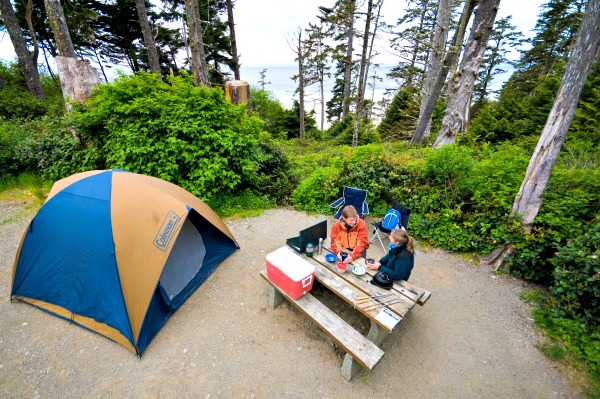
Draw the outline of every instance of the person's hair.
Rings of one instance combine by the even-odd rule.
[[[414,249],[414,239],[410,236],[408,234],[406,230],[402,229],[395,229],[391,231],[391,234],[395,241],[402,244],[406,244],[406,249],[410,252],[412,253]]]
[[[353,205],[349,205],[345,207],[344,207],[341,214],[344,218],[348,218],[359,217],[358,213]]]

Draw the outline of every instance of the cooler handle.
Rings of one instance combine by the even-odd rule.
[[[312,274],[306,278],[302,280],[302,288],[305,288],[310,285],[312,281],[313,276]]]

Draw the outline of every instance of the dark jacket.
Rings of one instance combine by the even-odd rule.
[[[393,280],[408,280],[414,265],[414,252],[412,253],[407,250],[403,244],[399,246],[391,249],[385,256],[380,259],[381,266],[379,267],[379,271],[389,274]]]

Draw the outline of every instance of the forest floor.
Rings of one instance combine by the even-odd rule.
[[[535,346],[543,338],[534,328],[530,306],[519,299],[521,293],[538,287],[507,275],[499,275],[460,256],[438,249],[417,245],[416,262],[410,281],[432,292],[432,296],[424,306],[414,308],[384,343],[385,356],[371,373],[362,372],[349,383],[339,372],[344,353],[307,318],[287,303],[273,310],[267,306],[269,285],[258,275],[265,267],[265,255],[285,244],[285,238],[296,235],[298,230],[331,216],[312,215],[283,208],[269,210],[257,217],[225,220],[242,249],[225,260],[172,317],[152,341],[140,359],[123,347],[103,337],[23,303],[10,302],[11,277],[14,258],[22,235],[32,215],[21,201],[0,201],[0,239],[2,251],[0,264],[0,398],[268,398],[417,398],[581,398],[581,393],[570,385],[558,364],[544,357]],[[312,293],[337,310],[341,316],[357,328],[367,332],[370,323],[317,285]],[[369,257],[379,258],[384,252],[378,242],[373,242]]]

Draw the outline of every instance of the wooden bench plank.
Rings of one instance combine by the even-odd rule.
[[[384,352],[372,342],[358,332],[351,326],[317,299],[309,293],[306,294],[297,300],[292,299],[280,288],[269,279],[265,269],[259,273],[269,284],[308,317],[316,323],[332,340],[349,354],[362,366],[368,370],[372,370],[384,355]]]

